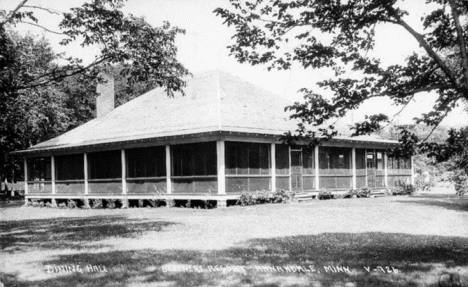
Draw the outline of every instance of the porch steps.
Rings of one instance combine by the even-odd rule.
[[[294,195],[294,197],[295,201],[300,202],[305,202],[314,200],[318,199],[318,193],[316,192],[314,193],[308,193],[298,194]]]
[[[387,196],[386,191],[384,190],[372,190],[369,195],[369,197],[374,198],[379,197],[383,197]]]

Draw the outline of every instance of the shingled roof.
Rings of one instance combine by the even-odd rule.
[[[293,131],[298,127],[294,121],[289,120],[289,115],[284,111],[284,107],[292,104],[292,102],[225,72],[219,71],[215,71],[202,74],[188,80],[184,96],[177,92],[173,98],[168,97],[164,89],[157,88],[117,108],[102,118],[96,118],[62,135],[31,147],[28,151],[37,150],[68,148],[91,145],[191,134],[198,133],[223,131],[234,132],[257,133],[272,135],[280,135],[289,130]],[[376,142],[394,142],[371,137],[360,138],[360,140]]]

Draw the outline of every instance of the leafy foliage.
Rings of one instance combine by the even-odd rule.
[[[457,195],[462,196],[467,193],[468,193],[468,177],[467,173],[463,170],[457,169],[454,173],[451,178],[451,180],[454,184]]]
[[[218,8],[213,12],[223,19],[225,24],[235,28],[234,43],[228,47],[230,54],[240,62],[255,65],[265,65],[270,69],[287,70],[294,64],[306,69],[311,68],[315,69],[326,68],[334,71],[334,78],[316,83],[320,88],[330,91],[333,96],[328,98],[315,90],[305,87],[299,91],[304,95],[304,101],[285,108],[293,112],[292,118],[301,120],[295,135],[286,135],[290,139],[297,137],[328,139],[336,134],[333,125],[325,126],[329,120],[341,117],[348,112],[358,108],[369,99],[388,96],[394,104],[405,106],[420,92],[431,92],[438,95],[432,110],[414,120],[436,128],[447,114],[462,100],[468,100],[468,55],[467,51],[468,33],[468,2],[463,0],[428,0],[425,4],[435,8],[427,15],[422,17],[423,33],[416,32],[405,20],[409,13],[401,8],[399,2],[390,0],[308,1],[266,1],[258,0],[247,2],[231,0],[231,9]],[[404,64],[384,65],[370,53],[375,46],[376,26],[383,24],[399,26],[412,36],[425,52],[421,54],[414,53],[407,58]],[[405,128],[400,137],[401,147],[394,151],[394,156],[404,156],[416,153],[424,141]],[[374,114],[354,126],[354,135],[369,134],[382,128],[382,124],[389,121],[388,115]],[[445,145],[445,149],[439,149],[438,161],[449,158],[454,150]],[[457,132],[453,131],[450,137],[455,139]]]
[[[29,35],[20,35],[13,30],[18,23],[30,24],[41,27],[33,12],[35,6],[25,6],[26,1],[22,1],[14,10],[5,15],[4,20],[0,21],[0,175],[1,179],[14,177],[13,173],[18,173],[20,166],[8,153],[24,149],[69,130],[91,119],[94,115],[95,89],[97,82],[102,80],[97,74],[103,69],[109,70],[116,75],[117,106],[155,87],[165,87],[169,96],[185,87],[183,79],[189,72],[176,59],[177,49],[174,44],[176,36],[184,33],[184,31],[165,22],[161,27],[152,27],[142,18],[124,14],[121,10],[124,1],[116,0],[90,1],[63,14],[59,26],[63,38],[60,44],[65,45],[78,41],[82,47],[95,46],[100,47],[100,52],[92,63],[84,65],[81,59],[54,53],[47,40]]]

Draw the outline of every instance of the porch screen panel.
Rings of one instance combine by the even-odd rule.
[[[90,194],[101,194],[110,195],[123,193],[121,179],[122,175],[121,150],[114,150],[112,151],[105,151],[89,153],[87,154],[88,160],[88,172],[89,176],[88,185]]]
[[[56,194],[80,194],[84,193],[84,154],[74,154],[72,155],[65,155],[55,156],[56,189]]]
[[[363,188],[367,186],[366,173],[366,150],[364,149],[356,149],[356,187],[359,188]]]
[[[226,192],[260,191],[261,190],[271,190],[270,163],[270,144],[256,143],[232,142],[225,142],[226,152],[225,151],[226,166]]]
[[[28,186],[28,190],[30,194],[37,193],[52,193],[51,177],[51,157],[38,157],[34,158],[27,158],[28,173],[27,178]]]
[[[402,157],[398,158],[394,157],[388,157],[387,163],[388,173],[388,182],[389,186],[397,186],[406,185],[411,183],[411,159],[408,157]]]
[[[173,183],[173,193],[196,193],[217,192],[217,159],[216,142],[208,142],[206,143],[202,143],[178,145],[172,146],[172,175],[171,179]]]
[[[384,164],[384,152],[381,150],[377,150],[375,151],[376,167],[376,179],[375,183],[376,187],[385,187],[385,183]]]
[[[308,146],[302,148],[302,152],[303,160],[302,159],[303,167],[302,171],[303,175],[303,189],[304,191],[308,190],[312,190],[315,189],[315,160],[314,158],[315,156],[313,147],[308,147]]]
[[[290,190],[290,161],[289,146],[284,144],[276,144],[275,147],[276,179],[276,190]]]
[[[167,193],[166,186],[166,166],[165,159],[166,153],[165,146],[157,146],[159,147],[138,148],[126,150],[127,178],[127,189],[129,194],[135,193],[140,194],[156,194]]]
[[[320,187],[327,189],[348,189],[352,187],[352,180],[351,157],[351,148],[325,147],[321,147],[319,150],[319,166],[320,170],[319,173]]]

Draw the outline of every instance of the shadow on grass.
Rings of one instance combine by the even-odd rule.
[[[134,219],[129,219],[123,216],[97,216],[93,217],[73,218],[64,218],[33,220],[27,220],[0,222],[0,244],[2,251],[11,252],[32,248],[39,249],[59,249],[66,248],[79,249],[86,248],[84,244],[114,237],[117,238],[122,238],[136,237],[147,231],[159,231],[163,228],[172,224],[171,222],[157,221],[145,221]]]
[[[418,199],[407,201],[396,201],[399,203],[416,204],[428,206],[433,207],[440,207],[445,208],[451,210],[466,212],[468,211],[468,200],[466,199],[460,199],[459,197],[455,198],[446,198],[442,199],[428,198],[419,198],[418,196]]]
[[[12,275],[6,276],[6,283],[16,286],[346,286],[437,286],[438,276],[445,270],[461,269],[464,277],[468,272],[468,238],[453,237],[376,233],[369,232],[360,234],[342,233],[327,233],[316,235],[299,236],[249,240],[242,246],[221,250],[213,250],[204,252],[181,250],[148,250],[116,251],[105,253],[87,253],[58,256],[41,264],[51,267],[80,265],[84,269],[83,273],[71,272],[62,272],[47,274],[47,279],[32,281],[19,281]],[[200,266],[202,272],[177,271],[163,272],[162,266],[170,266],[179,268]],[[380,271],[365,272],[364,266],[369,266],[371,270],[379,266],[392,266],[401,272],[388,274]],[[285,266],[302,266],[310,271],[310,265],[314,265],[316,272],[288,272]],[[324,266],[347,266],[352,272],[332,272]],[[244,270],[216,270],[214,266],[244,266]],[[99,266],[108,272],[89,272],[86,267],[90,265]]]

